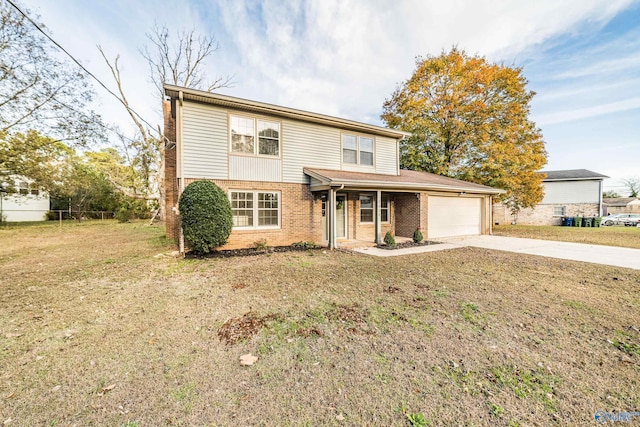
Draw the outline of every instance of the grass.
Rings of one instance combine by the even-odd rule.
[[[348,252],[316,250],[222,259],[178,259],[165,255],[171,251],[161,227],[101,221],[2,228],[0,232],[0,421],[12,420],[8,425],[112,425],[116,426],[181,425],[475,425],[578,425],[592,423],[595,410],[632,411],[640,409],[640,335],[637,314],[640,308],[640,271],[471,248],[389,258],[376,258]],[[249,352],[259,358],[252,366],[241,366],[238,359]]]
[[[550,226],[505,225],[493,226],[493,234],[501,236],[528,238],[557,241],[624,247],[640,249],[640,228],[636,227],[613,226],[605,227],[572,227]]]

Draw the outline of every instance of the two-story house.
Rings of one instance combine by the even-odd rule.
[[[225,249],[251,247],[257,240],[266,239],[269,246],[288,245],[297,241],[313,241],[334,248],[347,241],[381,242],[387,230],[409,238],[419,226],[427,238],[491,233],[491,198],[502,190],[423,172],[401,170],[399,166],[399,141],[409,135],[405,132],[310,112],[165,84],[165,133],[171,142],[166,149],[165,183],[167,214],[167,237],[176,239],[180,233],[177,203],[182,190],[191,182],[201,179],[212,180],[227,193],[232,206],[234,227]]]
[[[603,180],[610,177],[585,169],[540,171],[544,176],[542,183],[544,194],[543,200],[533,208],[522,209],[517,215],[517,223],[523,225],[560,225],[562,217],[576,216],[589,217],[602,216],[603,206],[602,192]],[[508,208],[501,204],[495,204],[493,211],[495,224],[508,224],[514,221]]]

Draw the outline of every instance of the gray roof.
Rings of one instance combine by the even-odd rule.
[[[310,168],[304,167],[304,173],[320,181],[320,187],[323,189],[329,186],[338,186],[343,184],[347,187],[365,189],[381,189],[399,191],[408,191],[435,190],[487,194],[500,194],[505,192],[504,190],[434,174],[425,172],[405,170],[400,170],[400,175],[395,175],[346,171]],[[312,191],[319,189],[312,184]]]
[[[165,94],[171,98],[187,100],[257,113],[293,119],[336,127],[343,129],[400,139],[410,136],[411,133],[379,126],[312,112],[240,98],[183,87],[165,84],[163,86]]]
[[[613,206],[624,207],[628,205],[629,203],[639,199],[636,197],[629,197],[627,198],[605,198],[603,199],[603,203],[608,206]]]
[[[539,172],[547,175],[543,181],[572,180],[584,180],[597,179],[601,180],[610,177],[605,175],[584,169],[576,169],[572,170],[566,170],[544,171]]]

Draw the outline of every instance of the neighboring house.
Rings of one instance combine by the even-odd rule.
[[[50,208],[50,199],[48,193],[36,188],[31,188],[28,179],[17,179],[15,182],[16,185],[15,192],[9,193],[0,193],[0,216],[9,222],[18,222],[41,221],[46,220],[46,214]]]
[[[584,169],[574,170],[542,171],[539,173],[547,175],[542,182],[544,193],[544,199],[534,208],[522,209],[517,216],[517,224],[528,225],[560,225],[562,217],[580,216],[585,217],[594,217],[602,215],[602,182],[607,176]],[[500,203],[493,206],[494,221],[496,225],[512,223],[514,220],[508,208]]]
[[[603,215],[613,214],[620,213],[640,213],[640,199],[636,197],[630,197],[628,198],[607,198],[603,199]]]
[[[164,103],[165,133],[171,142],[166,149],[165,185],[167,213],[167,238],[179,238],[178,204],[180,192],[191,182],[201,179],[212,180],[227,193],[231,202],[234,227],[225,249],[252,247],[257,240],[265,239],[270,246],[286,245],[300,241],[311,241],[333,247],[354,242],[381,242],[386,232],[391,230],[398,236],[411,237],[419,226],[426,238],[491,233],[491,198],[502,190],[427,173],[399,170],[399,141],[409,134],[400,131],[295,109],[168,85],[164,85],[165,93],[171,100]]]

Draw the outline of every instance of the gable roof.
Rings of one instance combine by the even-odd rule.
[[[168,84],[164,84],[163,87],[166,95],[175,99],[180,99],[209,104],[262,114],[299,120],[307,122],[337,127],[342,129],[399,139],[412,135],[407,132],[350,120],[272,104],[265,103],[198,90]]]
[[[500,194],[505,192],[504,190],[425,172],[405,170],[400,170],[400,175],[392,175],[310,168],[304,168],[304,173],[318,180],[320,184],[311,184],[311,191],[328,187],[342,186],[363,189],[377,189],[403,191],[415,191],[438,190],[486,194]]]
[[[551,181],[574,180],[586,180],[599,179],[601,180],[610,177],[595,172],[584,169],[575,169],[571,170],[540,171],[540,172],[546,174],[546,178],[542,181]]]
[[[634,201],[640,201],[637,197],[629,197],[627,198],[604,198],[603,200],[603,204],[613,207],[624,207],[628,205],[630,203]]]

